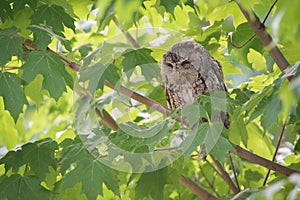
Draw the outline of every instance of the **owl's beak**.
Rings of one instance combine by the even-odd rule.
[[[176,64],[173,68],[173,71],[178,71],[179,68]]]

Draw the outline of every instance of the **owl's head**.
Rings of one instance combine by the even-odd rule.
[[[162,74],[164,75],[168,75],[174,73],[178,73],[182,74],[195,72],[197,71],[193,64],[193,59],[192,59],[190,54],[188,53],[192,50],[194,50],[194,47],[196,43],[192,42],[183,42],[174,45],[165,53],[162,59]]]
[[[214,70],[213,68],[219,68],[217,63],[211,56],[208,51],[203,48],[202,45],[192,41],[185,41],[173,45],[165,54],[162,59],[162,68],[161,70],[163,75],[165,76],[176,73],[180,75],[192,75],[196,73],[207,74],[207,71]]]

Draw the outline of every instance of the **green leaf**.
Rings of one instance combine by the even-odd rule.
[[[21,39],[17,36],[18,32],[19,32],[17,28],[13,26],[13,27],[5,29],[0,29],[0,45],[3,50],[6,49],[0,55],[0,65],[4,66],[8,61],[10,61],[12,56],[15,55],[20,59],[22,59],[22,54],[23,50],[22,47],[22,43]]]
[[[166,12],[167,12],[173,15],[174,18],[174,10],[177,5],[180,5],[180,0],[168,0],[170,1],[163,0],[159,0],[161,1],[157,1],[160,2],[160,6],[163,6],[165,8]]]
[[[87,88],[91,93],[92,94],[94,93],[96,89],[103,89],[104,83],[106,80],[111,84],[114,86],[119,82],[120,77],[118,73],[118,69],[114,64],[104,65],[101,63],[97,63],[95,64],[87,67],[83,69],[80,73],[80,77],[79,82],[89,81],[88,84]]]
[[[26,6],[30,6],[33,9],[35,9],[37,4],[38,0],[19,0],[15,1],[11,0],[12,3],[13,1],[13,9],[14,13],[16,13],[20,10],[24,9]]]
[[[31,30],[32,30],[34,39],[33,41],[37,46],[40,50],[46,50],[46,49],[51,42],[51,37],[46,30],[41,29],[38,27],[37,27],[32,26],[28,28]]]
[[[40,180],[34,176],[22,176],[18,174],[16,174],[9,176],[10,177],[5,176],[0,179],[0,199],[25,199],[49,199],[51,194],[51,192],[47,190],[43,187],[40,184]]]
[[[1,71],[0,74],[0,96],[2,96],[4,100],[5,109],[9,111],[15,122],[16,122],[20,113],[22,113],[23,107],[26,104],[28,104],[26,97],[21,87],[22,87],[22,80],[15,74],[7,72],[2,73]]]
[[[24,72],[23,77],[25,81],[30,82],[35,79],[38,74],[42,74],[44,78],[42,88],[48,90],[51,96],[56,100],[58,100],[66,90],[66,83],[70,82],[73,78],[68,73],[65,68],[64,63],[55,55],[51,53],[41,52],[37,51],[33,51],[27,55],[27,61],[22,67]]]
[[[294,152],[297,156],[300,152],[300,137],[299,137],[295,145],[294,150]]]
[[[69,139],[65,139],[60,145],[63,149],[61,153],[62,153],[61,163],[62,161],[61,170],[62,174],[63,174],[70,168],[71,164],[75,163],[76,161],[81,159],[87,157],[89,153],[86,148],[83,144],[79,136],[78,136],[73,140]]]
[[[52,139],[44,139],[33,143],[28,143],[22,146],[22,150],[23,158],[24,162],[28,163],[30,166],[31,171],[33,171],[39,179],[44,179],[46,175],[49,171],[49,166],[53,167],[55,170],[57,161],[54,157],[55,150],[59,147],[58,146],[56,142],[51,140]]]
[[[164,168],[159,170],[142,174],[137,184],[136,191],[136,199],[144,199],[144,197],[152,197],[152,199],[160,200],[164,199],[164,187],[168,182],[167,178],[168,180],[167,168]]]
[[[100,8],[101,8],[97,14],[97,18],[99,22],[99,31],[103,30],[109,24],[115,13],[114,11],[114,7],[116,0],[108,0],[104,1],[98,1],[97,3],[97,7]]]
[[[78,49],[82,57],[86,57],[89,53],[89,52],[93,50],[92,48],[92,44],[83,44],[85,45],[81,45]]]
[[[186,159],[190,158],[190,156],[192,152],[197,150],[197,147],[203,144],[205,138],[207,134],[209,128],[209,124],[207,123],[201,123],[198,127],[194,128],[192,133],[186,138],[185,139],[180,145],[184,150],[184,154],[183,154],[185,158]]]
[[[229,15],[223,22],[222,24],[222,28],[226,33],[233,32],[235,30],[234,23],[234,17],[233,15]]]
[[[103,195],[103,183],[111,190],[116,194],[118,194],[118,183],[114,177],[114,171],[110,168],[90,156],[86,157],[86,158],[82,157],[76,164],[76,168],[67,173],[63,179],[61,185],[61,191],[63,192],[67,189],[74,186],[78,182],[82,182],[82,188],[81,192],[86,194],[88,199],[96,199],[98,194]]]
[[[271,126],[272,125],[277,122],[277,120],[278,116],[282,109],[282,105],[281,101],[278,97],[278,95],[272,95],[270,100],[269,101],[266,105],[264,109],[263,114],[261,120],[261,125],[265,128],[263,129],[268,130]]]
[[[133,0],[129,1],[125,0],[119,0],[115,2],[115,11],[117,15],[118,19],[121,24],[123,29],[126,30],[128,30],[133,25],[143,16],[140,12],[140,9],[143,1],[141,0]],[[123,11],[126,10],[126,12]]]
[[[5,166],[5,172],[8,172],[11,168],[13,172],[17,172],[22,165],[24,164],[22,151],[20,150],[16,151],[9,151],[4,157],[0,159],[0,164],[4,164]]]
[[[64,26],[65,26],[71,29],[75,32],[75,30],[74,19],[68,14],[65,11],[61,6],[53,5],[50,6],[46,5],[42,5],[38,7],[36,12],[31,16],[32,24],[39,25],[41,24],[52,27],[53,31],[58,34],[61,34],[64,30]]]
[[[159,69],[157,65],[153,65],[157,63],[155,59],[151,56],[151,50],[146,48],[141,48],[136,50],[130,49],[123,53],[124,58],[122,62],[123,67],[124,71],[128,74],[128,77],[130,77],[136,67],[139,66],[141,67],[142,73],[145,77],[146,80],[151,80],[156,74],[157,76],[157,72],[156,68]],[[146,69],[148,68],[153,68],[151,69]],[[148,74],[150,71],[150,75]]]
[[[224,163],[229,153],[229,151],[234,150],[233,146],[229,143],[227,139],[222,136],[220,137],[219,137],[216,143],[211,151],[211,154],[214,155],[215,158],[222,163]]]
[[[10,2],[7,0],[4,0],[0,1],[0,17],[4,22],[6,19],[13,18],[13,13],[14,15],[12,8],[11,10]]]

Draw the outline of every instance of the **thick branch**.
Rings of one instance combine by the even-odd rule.
[[[258,36],[262,43],[268,50],[271,56],[280,69],[283,71],[288,68],[289,64],[288,62],[276,45],[273,41],[271,37],[267,32],[263,23],[262,24],[256,14],[252,12],[249,13],[241,4],[238,0],[236,0],[236,2],[242,12],[257,36]],[[289,80],[293,77],[290,77]]]
[[[287,176],[289,176],[294,173],[300,173],[299,171],[281,165],[273,162],[257,155],[249,151],[248,151],[237,145],[234,145],[235,148],[237,152],[237,155],[256,164],[263,166],[269,169],[284,175]]]
[[[219,199],[217,197],[211,194],[197,184],[192,181],[189,179],[183,176],[180,179],[181,184],[182,184],[186,187],[188,188],[195,194],[199,197],[203,199],[215,200]]]

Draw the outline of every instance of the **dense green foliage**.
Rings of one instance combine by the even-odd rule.
[[[218,0],[214,1],[198,0],[196,4],[191,0],[110,0],[106,1],[60,0],[0,0],[0,6],[0,171],[0,199],[194,199],[198,197],[179,182],[181,176],[188,177],[212,194],[228,199],[234,196],[230,188],[211,166],[212,161],[210,156],[205,159],[199,158],[200,146],[205,144],[208,152],[215,157],[234,180],[233,168],[230,162],[228,152],[234,150],[233,144],[239,145],[260,156],[272,160],[282,129],[285,134],[275,161],[300,171],[300,100],[300,70],[299,66],[300,54],[300,24],[299,17],[300,0],[279,0],[264,23],[268,31],[291,66],[283,73],[274,62],[261,42],[257,37],[247,42],[254,32],[234,1]],[[180,112],[193,125],[200,116],[209,119],[190,130],[171,118],[178,113],[174,112],[167,116],[146,105],[133,100],[121,93],[119,86],[123,86],[166,106],[159,66],[162,56],[171,45],[184,40],[193,40],[201,44],[221,63],[229,93],[219,101],[218,94],[201,96],[198,107],[188,106]],[[251,199],[264,199],[268,197],[276,199],[299,199],[299,174],[287,177],[271,171],[267,186],[262,186],[268,169],[231,154],[240,189],[248,191]],[[223,104],[225,98],[231,123],[229,131],[220,124],[209,120],[212,106]],[[262,22],[274,2],[267,0],[243,1],[244,8],[252,9]],[[113,132],[95,113],[94,107],[101,111],[105,109],[118,123],[119,129]],[[116,91],[108,87],[105,80],[114,86]],[[294,75],[292,82],[285,79],[289,75]],[[80,72],[73,66],[82,67]],[[168,148],[179,145],[178,149]],[[242,48],[234,48],[245,43]]]

